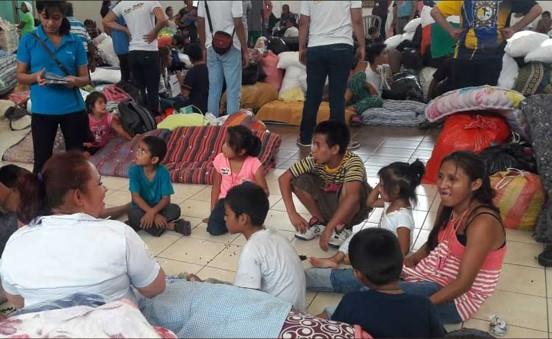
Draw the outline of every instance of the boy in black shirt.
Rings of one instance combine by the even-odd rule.
[[[426,297],[406,294],[402,291],[399,285],[399,280],[402,269],[403,257],[397,237],[388,230],[376,228],[369,228],[358,232],[351,241],[349,247],[349,255],[355,277],[371,290],[355,292],[345,295],[332,316],[332,320],[358,325],[375,338],[392,337],[408,337],[417,338],[444,337],[445,333],[434,307]]]

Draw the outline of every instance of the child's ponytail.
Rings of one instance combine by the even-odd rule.
[[[259,155],[261,151],[262,145],[260,138],[252,134],[251,137],[249,146],[247,150],[247,154],[251,156],[255,157]]]
[[[408,170],[409,173],[411,177],[411,184],[413,188],[417,187],[421,182],[422,177],[425,173],[425,166],[421,160],[417,159],[415,161],[409,165]]]
[[[227,131],[228,135],[228,143],[234,152],[239,153],[243,150],[245,150],[245,155],[256,157],[260,154],[262,147],[261,139],[254,135],[250,129],[241,125],[229,127]]]

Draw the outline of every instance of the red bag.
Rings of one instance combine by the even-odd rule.
[[[483,115],[463,113],[459,113],[448,117],[445,121],[444,126],[438,138],[430,159],[427,164],[425,174],[422,179],[422,183],[431,184],[435,184],[437,180],[442,159],[451,153],[462,150],[478,153],[491,146],[505,142],[511,134],[509,126],[502,117],[491,115]]]
[[[105,95],[108,102],[113,102],[118,103],[129,100],[132,98],[125,91],[115,85],[110,85],[105,87],[104,86],[103,93]]]

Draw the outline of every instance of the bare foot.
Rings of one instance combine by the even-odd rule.
[[[339,264],[330,258],[322,258],[310,257],[309,260],[310,264],[314,267],[323,268],[338,268]]]
[[[191,273],[187,275],[187,280],[189,281],[198,282],[202,282],[202,280],[196,275]]]
[[[325,312],[323,312],[315,316],[322,319],[327,319],[327,320],[329,319],[329,315]]]

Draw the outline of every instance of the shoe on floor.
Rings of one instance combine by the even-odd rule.
[[[552,267],[552,245],[549,245],[545,247],[545,249],[538,256],[537,258],[540,265],[544,267]]]
[[[308,241],[313,239],[320,235],[323,231],[325,227],[321,221],[316,217],[312,217],[309,221],[309,228],[305,233],[297,232],[296,231],[295,237],[299,239]]]
[[[295,232],[295,237],[302,240],[308,241],[312,240],[321,235],[325,228],[325,226],[323,225],[317,225],[319,224],[311,226],[305,233]]]
[[[343,244],[343,243],[352,233],[352,231],[348,229],[344,229],[339,232],[334,232],[334,233],[328,244],[333,247],[338,248]]]
[[[306,148],[310,148],[311,147],[311,143],[302,143],[299,137],[296,142],[296,145],[300,147]]]
[[[183,219],[178,219],[175,223],[175,232],[179,233],[185,236],[189,236],[191,233],[191,226],[190,222]]]

